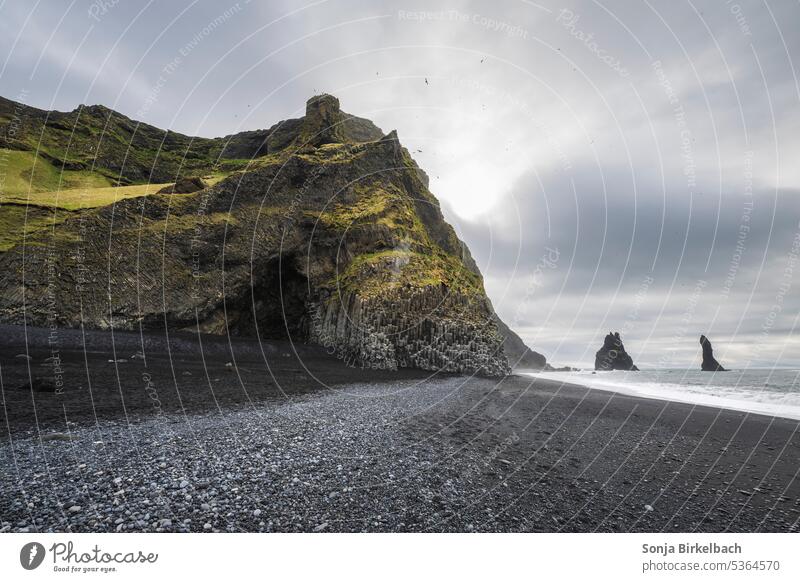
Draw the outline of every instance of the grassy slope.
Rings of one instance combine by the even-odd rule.
[[[4,198],[8,195],[19,196],[30,191],[35,192],[52,191],[64,188],[92,188],[112,185],[107,177],[97,173],[83,170],[62,170],[43,158],[30,151],[0,149],[0,195]]]
[[[9,205],[28,205],[46,208],[57,208],[70,211],[92,208],[96,208],[113,204],[121,200],[145,196],[155,193],[173,183],[162,183],[160,184],[145,184],[130,186],[83,187],[40,192],[33,191],[27,194],[17,194],[0,192],[0,204]],[[225,175],[218,173],[204,178],[207,183],[211,186],[224,179]]]
[[[268,130],[262,130],[213,139],[186,136],[137,122],[102,106],[80,107],[68,113],[43,111],[0,98],[0,179],[6,176],[4,192],[14,194],[27,193],[29,189],[42,191],[89,186],[126,185],[173,182],[178,176],[207,174],[215,171],[228,172],[241,167],[256,156]]]
[[[149,184],[115,187],[103,184],[101,180],[82,180],[71,177],[68,171],[64,171],[65,176],[60,176],[58,171],[51,167],[41,171],[32,184],[30,180],[19,186],[6,188],[0,180],[0,252],[4,252],[18,244],[23,243],[28,236],[48,228],[52,229],[81,210],[107,206],[122,200],[151,195],[172,183]],[[203,178],[210,185],[214,185],[226,177],[226,173],[217,172]],[[62,184],[76,185],[85,184],[85,186],[62,189],[57,189],[60,180]],[[49,191],[39,191],[48,187],[57,188]],[[98,181],[101,185],[97,187],[91,186]],[[12,152],[24,154],[29,152]],[[47,168],[46,162],[41,166]]]
[[[46,208],[58,208],[71,211],[87,208],[95,208],[112,204],[123,199],[144,196],[154,193],[170,184],[145,184],[132,186],[117,187],[79,188],[41,192],[32,192],[28,195],[0,194],[0,203],[7,206],[12,205],[28,205]]]

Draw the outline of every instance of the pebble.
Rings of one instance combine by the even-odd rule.
[[[77,436],[71,434],[65,433],[56,432],[52,433],[46,434],[41,437],[43,441],[72,441],[77,440]]]

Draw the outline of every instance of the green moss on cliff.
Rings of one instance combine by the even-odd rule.
[[[33,244],[33,241],[27,238],[60,224],[64,222],[70,213],[66,212],[54,212],[38,208],[13,205],[0,205],[0,252],[4,252],[22,243]]]
[[[375,297],[392,290],[404,288],[445,287],[447,291],[458,293],[469,296],[484,295],[483,286],[480,277],[468,270],[459,259],[443,252],[432,254],[426,254],[403,249],[395,249],[361,255],[353,259],[344,272],[331,282],[331,286],[337,288],[344,294],[353,292],[364,298]]]
[[[359,158],[361,154],[365,151],[365,146],[361,144],[329,143],[316,148],[308,147],[301,148],[291,153],[304,161],[316,164],[344,164],[351,163]]]
[[[392,183],[357,184],[353,188],[355,201],[351,203],[337,203],[330,209],[314,214],[326,227],[341,231],[364,225],[376,225],[384,227],[396,233],[399,238],[411,239],[419,247],[430,247],[431,243],[426,230],[414,209],[413,201],[399,188]]]

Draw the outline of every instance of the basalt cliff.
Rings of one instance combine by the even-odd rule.
[[[428,188],[428,179],[392,131],[386,135],[369,121],[341,112],[337,98],[324,94],[308,101],[306,115],[263,130],[212,140],[182,136],[139,124],[105,108],[81,108],[71,113],[43,117],[39,110],[24,110],[11,136],[11,113],[0,118],[4,151],[37,155],[61,172],[91,172],[90,179],[117,179],[116,184],[158,179],[179,184],[103,205],[73,208],[5,198],[0,208],[0,221],[9,226],[0,255],[0,321],[7,323],[53,326],[129,329],[164,328],[298,341],[323,345],[351,365],[384,368],[410,367],[451,372],[501,375],[510,372],[509,359],[525,357],[532,368],[546,363],[497,318],[484,290],[482,277],[469,252],[443,217],[438,202]],[[30,152],[25,124],[46,135],[43,153]],[[81,151],[70,151],[53,132],[72,130]],[[44,228],[20,227],[22,215],[37,216]],[[217,172],[213,186],[195,179]],[[83,131],[96,125],[105,131]]]

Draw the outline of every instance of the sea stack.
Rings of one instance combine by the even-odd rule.
[[[602,348],[596,352],[595,363],[595,370],[607,371],[614,370],[640,371],[634,364],[630,355],[626,352],[618,332],[610,332],[605,338]]]
[[[701,335],[699,340],[702,347],[703,357],[701,367],[701,371],[728,371],[713,357],[713,349],[709,340],[703,335]]]

